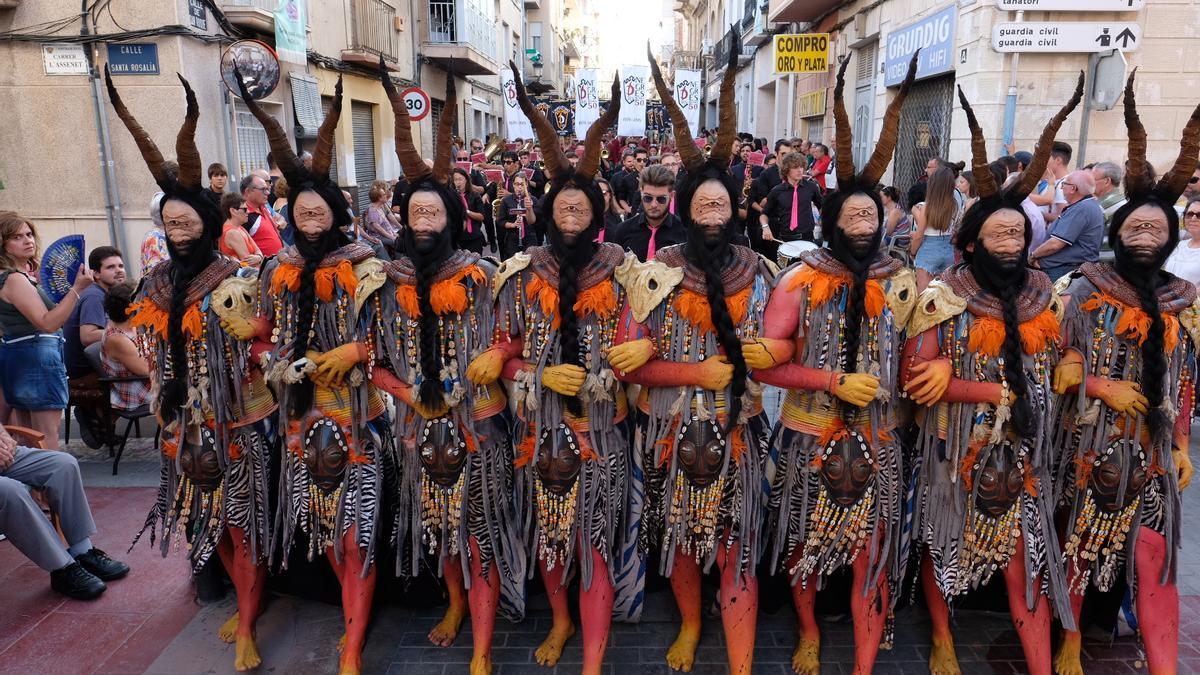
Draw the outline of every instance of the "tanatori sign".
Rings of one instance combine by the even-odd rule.
[[[775,35],[774,40],[774,73],[812,73],[827,72],[829,68],[829,34],[821,33],[817,34],[803,34]]]

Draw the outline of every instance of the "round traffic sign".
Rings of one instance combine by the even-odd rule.
[[[428,115],[430,108],[430,98],[423,90],[417,87],[409,87],[401,93],[404,104],[412,121],[419,121],[423,119]]]

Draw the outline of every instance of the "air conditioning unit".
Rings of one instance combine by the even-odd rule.
[[[713,42],[709,39],[704,39],[701,44],[700,51],[701,56],[712,56],[714,47]]]

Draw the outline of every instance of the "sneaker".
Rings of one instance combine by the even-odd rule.
[[[97,436],[95,428],[97,424],[96,420],[92,417],[91,411],[82,406],[77,405],[74,409],[74,414],[77,424],[78,431],[80,439],[90,448],[94,450],[100,448],[103,444],[102,440]]]
[[[102,594],[107,588],[104,582],[87,570],[78,562],[74,562],[61,569],[51,572],[51,585],[53,590],[76,600],[91,600]]]
[[[76,557],[76,561],[91,574],[104,581],[110,581],[122,578],[128,574],[130,570],[129,566],[111,558],[103,551],[94,547],[87,552]]]

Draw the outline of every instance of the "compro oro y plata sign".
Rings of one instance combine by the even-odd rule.
[[[823,33],[774,35],[774,73],[810,73],[827,72],[829,68],[829,34]]]
[[[1141,27],[1138,23],[1115,22],[1023,22],[1019,23],[1001,23],[993,26],[992,45],[996,52],[1040,52],[1085,53],[1106,51],[1114,49],[1124,52],[1138,50],[1141,37]]]

